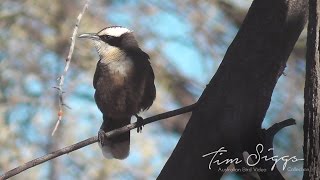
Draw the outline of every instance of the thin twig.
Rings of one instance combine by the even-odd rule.
[[[28,169],[43,163],[47,161],[55,158],[64,154],[66,154],[86,146],[92,144],[96,142],[98,142],[98,137],[94,136],[78,143],[71,145],[48,154],[36,159],[30,161],[11,170],[7,172],[0,176],[0,180],[9,178],[18,174]],[[195,109],[197,105],[197,103],[190,105],[182,108],[160,114],[147,118],[143,120],[143,125],[148,124],[153,122],[171,117],[189,112]],[[127,125],[121,128],[116,129],[106,133],[106,137],[108,138],[113,137],[119,135],[136,128],[137,127],[137,123],[136,122]]]
[[[68,55],[66,59],[66,63],[62,75],[56,80],[60,81],[58,83],[58,87],[55,88],[58,90],[58,94],[59,98],[58,99],[59,104],[58,119],[54,128],[52,132],[52,136],[53,136],[57,129],[62,119],[63,113],[63,106],[65,106],[65,104],[63,100],[63,87],[65,76],[69,68],[75,45],[75,41],[78,29],[83,15],[88,7],[90,0],[86,0],[86,2],[82,10],[79,15],[78,15],[76,24],[73,30],[73,33],[71,39],[71,43]],[[66,107],[68,107],[67,105]]]
[[[272,138],[270,143],[274,142],[273,141],[273,139],[276,133],[280,131],[282,129],[288,126],[295,125],[296,123],[296,121],[292,118],[288,119],[287,119],[283,121],[276,123],[266,130],[266,136],[270,137],[271,138]]]

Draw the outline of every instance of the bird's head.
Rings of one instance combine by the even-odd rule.
[[[79,38],[85,38],[93,40],[96,48],[97,48],[98,52],[116,48],[124,50],[132,48],[136,48],[139,46],[138,45],[137,41],[136,41],[132,31],[124,27],[118,26],[111,26],[103,29],[97,33],[85,33],[80,35]]]

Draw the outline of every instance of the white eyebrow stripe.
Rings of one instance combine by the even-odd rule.
[[[123,27],[110,27],[108,28],[107,28],[98,33],[98,35],[108,35],[116,37],[120,37],[123,34],[133,32],[128,29]]]

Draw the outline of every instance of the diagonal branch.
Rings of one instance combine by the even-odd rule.
[[[58,90],[59,109],[58,114],[58,119],[54,128],[52,132],[52,136],[53,136],[57,129],[62,119],[63,113],[63,106],[68,107],[64,102],[63,97],[63,87],[65,76],[69,68],[75,45],[75,41],[78,29],[83,15],[88,7],[90,0],[86,0],[86,2],[80,14],[78,15],[76,24],[75,25],[71,39],[71,43],[68,55],[66,59],[66,62],[63,73],[62,74],[57,80],[58,80],[58,87],[54,87]]]
[[[229,47],[218,69],[201,96],[199,106],[193,113],[175,149],[166,163],[157,179],[160,180],[173,179],[182,179],[186,180],[199,179],[220,179],[224,172],[220,169],[226,169],[225,164],[212,163],[211,170],[208,166],[208,161],[200,156],[205,152],[211,152],[225,146],[229,152],[215,158],[221,162],[227,158],[238,155],[255,145],[257,141],[257,130],[260,129],[270,103],[272,93],[280,75],[282,74],[289,56],[306,22],[308,0],[254,0],[242,25],[234,40]]]
[[[98,137],[94,136],[78,143],[74,144],[58,150],[51,153],[35,159],[30,161],[11,170],[7,172],[0,176],[0,180],[9,178],[18,174],[28,169],[38,165],[55,158],[64,154],[66,154],[81,148],[87,146],[96,142],[98,142]],[[143,124],[148,124],[153,122],[171,117],[189,112],[193,111],[197,106],[197,103],[190,105],[182,108],[170,111],[160,114],[144,119]],[[137,123],[136,122],[127,125],[121,128],[116,129],[106,133],[106,137],[108,138],[113,137],[119,135],[136,128],[137,127]]]

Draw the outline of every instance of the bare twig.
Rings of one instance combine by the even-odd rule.
[[[66,106],[63,100],[63,87],[65,76],[69,68],[75,45],[75,41],[77,33],[82,17],[84,13],[88,7],[90,0],[86,0],[86,2],[80,14],[78,15],[76,24],[73,30],[73,33],[71,39],[71,43],[68,55],[66,59],[66,62],[63,73],[62,74],[57,80],[58,80],[58,87],[54,87],[58,90],[59,102],[58,100],[59,104],[58,119],[54,128],[52,132],[52,136],[53,136],[57,129],[62,119],[63,113],[63,106],[67,107],[69,106]]]
[[[28,169],[43,163],[47,161],[55,158],[64,154],[69,153],[76,150],[86,146],[94,143],[98,141],[98,137],[94,136],[78,143],[69,146],[58,150],[51,153],[30,161],[11,170],[7,172],[0,176],[0,180],[9,178],[18,174]],[[148,124],[153,122],[171,117],[185,113],[189,112],[195,109],[197,105],[197,103],[190,105],[182,108],[160,114],[144,119],[143,124]],[[136,122],[127,125],[121,128],[116,129],[106,133],[106,137],[108,138],[113,137],[119,135],[136,128],[137,127],[137,123]]]
[[[267,135],[270,139],[270,142],[268,143],[272,144],[273,140],[274,137],[276,133],[280,131],[282,129],[288,126],[295,125],[296,123],[296,121],[292,118],[288,119],[287,119],[283,121],[276,123],[266,130],[266,137]]]

